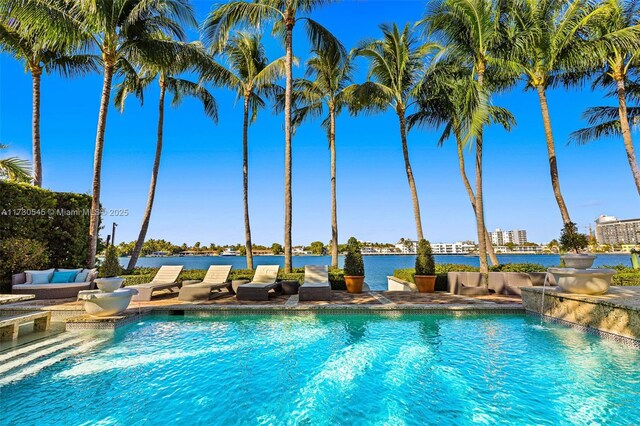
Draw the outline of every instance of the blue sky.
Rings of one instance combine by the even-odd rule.
[[[221,119],[217,126],[204,116],[198,102],[187,99],[178,107],[166,109],[164,150],[155,205],[147,238],[164,238],[176,243],[235,243],[243,241],[241,145],[242,111],[230,91],[215,89]],[[364,240],[394,242],[401,237],[416,236],[395,113],[389,112],[372,116],[339,116],[337,123],[338,175],[338,216],[341,242],[352,235]],[[541,242],[556,238],[562,225],[550,184],[545,141],[537,96],[518,87],[495,98],[494,103],[511,109],[519,125],[510,133],[497,129],[488,129],[485,144],[485,205],[487,228],[527,229],[530,240]],[[587,106],[615,104],[615,100],[587,89],[549,91],[548,96],[554,129],[562,189],[573,220],[585,228],[601,213],[625,218],[638,217],[638,200],[621,139],[602,140],[586,146],[565,145],[570,132],[583,126],[580,115]],[[42,146],[44,186],[52,190],[90,193],[95,133],[102,79],[97,75],[65,80],[53,75],[42,79]],[[131,98],[123,115],[112,107],[109,112],[103,163],[102,204],[107,209],[128,209],[128,217],[105,217],[105,236],[113,221],[119,222],[117,241],[136,239],[146,201],[154,152],[157,114],[157,90],[153,87],[146,92],[144,108]],[[474,217],[460,177],[454,143],[437,148],[438,131],[414,130],[409,134],[409,148],[420,199],[425,233],[434,243],[476,239]],[[265,109],[250,130],[250,210],[254,243],[265,244],[283,240],[283,178],[284,148],[283,117]],[[315,121],[301,126],[293,141],[293,244],[330,240],[329,154],[325,133]],[[364,38],[379,37],[379,23],[396,22],[401,25],[421,18],[426,1],[365,1],[339,2],[319,10],[312,15],[351,48]],[[3,54],[0,58],[0,142],[12,145],[9,153],[31,158],[31,80],[21,64]],[[309,52],[303,28],[295,28],[294,51],[302,65]],[[265,37],[270,59],[284,55],[280,42],[270,39],[269,29]],[[355,81],[362,82],[366,75],[366,63],[359,61]],[[210,2],[194,3],[200,19],[210,9]],[[473,153],[469,150],[467,166],[472,177]],[[299,66],[293,73],[300,77],[304,70]]]

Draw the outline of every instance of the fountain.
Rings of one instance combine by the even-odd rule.
[[[562,268],[548,268],[547,272],[553,275],[559,287],[566,292],[591,295],[599,295],[607,292],[612,282],[612,278],[616,271],[611,269],[601,269],[591,268],[596,256],[581,254],[570,254],[561,257],[568,267]]]
[[[103,278],[95,280],[99,290],[90,290],[78,292],[78,300],[84,300],[84,309],[90,315],[96,317],[104,317],[115,316],[125,311],[128,307],[132,297],[138,293],[136,289],[128,288],[121,288],[124,278],[112,277],[114,278]]]

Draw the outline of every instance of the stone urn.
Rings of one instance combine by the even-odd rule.
[[[596,258],[596,255],[584,254],[573,254],[569,253],[561,256],[561,258],[564,262],[565,266],[568,268],[582,269],[586,269],[591,268]]]
[[[126,310],[133,296],[138,293],[136,289],[130,288],[117,289],[111,292],[105,292],[98,290],[81,291],[78,295],[78,300],[84,300],[84,310],[90,315],[96,317],[107,317],[119,315]]]
[[[96,285],[99,290],[106,293],[111,293],[120,288],[121,288],[125,278],[113,277],[107,278],[100,278],[95,280]]]
[[[611,269],[587,269],[565,268],[549,268],[547,271],[553,275],[559,287],[566,292],[578,294],[595,295],[600,295],[607,292],[612,282],[612,279],[616,271]]]

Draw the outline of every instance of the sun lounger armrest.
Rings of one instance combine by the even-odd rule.
[[[202,280],[183,280],[182,282],[182,286],[183,285],[197,284],[202,282]]]

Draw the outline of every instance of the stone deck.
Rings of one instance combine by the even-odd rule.
[[[597,296],[566,293],[557,287],[553,287],[544,289],[544,304],[543,300],[543,288],[537,287],[527,287],[522,289],[522,301],[524,308],[528,311],[543,315],[552,319],[586,328],[599,333],[605,333],[625,339],[630,339],[640,343],[640,287],[611,287],[607,294]]]

